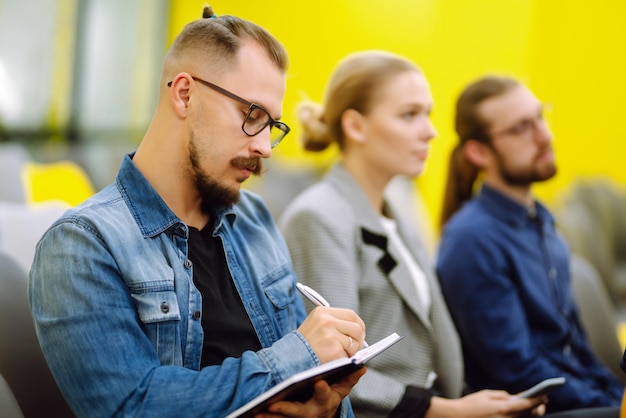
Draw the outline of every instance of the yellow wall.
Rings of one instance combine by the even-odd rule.
[[[320,155],[302,153],[297,140],[299,129],[294,113],[295,104],[303,97],[321,101],[327,80],[337,61],[349,53],[365,49],[386,49],[406,56],[419,65],[429,78],[436,102],[432,120],[440,133],[433,144],[427,171],[416,181],[433,220],[438,218],[444,184],[448,153],[456,141],[452,125],[454,101],[466,83],[486,73],[500,73],[512,75],[523,81],[543,100],[554,104],[551,118],[560,173],[552,180],[536,188],[537,194],[545,200],[550,200],[579,175],[607,175],[621,183],[626,183],[626,170],[621,160],[626,156],[626,133],[623,128],[626,110],[621,101],[626,95],[626,32],[621,28],[626,17],[626,3],[619,0],[599,0],[592,2],[575,0],[388,0],[384,2],[368,0],[320,0],[313,2],[278,0],[264,2],[245,0],[215,0],[210,3],[218,14],[232,14],[260,23],[283,42],[290,54],[291,62],[283,120],[292,127],[293,133],[274,152],[273,158],[295,167],[306,164],[325,165],[333,158],[333,151]],[[200,16],[204,0],[172,0],[171,29],[172,39],[185,23]]]

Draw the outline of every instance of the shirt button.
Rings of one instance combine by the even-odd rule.
[[[193,314],[193,318],[196,320],[200,319],[201,315],[201,312],[199,310],[195,310]]]
[[[569,344],[568,344],[564,346],[563,350],[563,354],[567,356],[569,356],[570,352],[571,352],[571,348]]]
[[[550,269],[549,274],[549,278],[554,280],[555,279],[557,275],[557,271],[554,267]]]
[[[162,313],[167,314],[169,312],[170,308],[168,303],[166,302],[162,302],[160,308]]]
[[[184,267],[187,269],[191,269],[193,264],[190,259],[186,259],[184,262]]]

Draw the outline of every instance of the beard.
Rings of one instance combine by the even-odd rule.
[[[545,181],[553,177],[557,172],[557,166],[552,162],[547,163],[539,161],[541,156],[545,151],[545,149],[539,152],[531,164],[526,167],[511,167],[499,152],[495,151],[499,166],[499,172],[502,179],[510,185],[519,186],[530,186],[532,183]]]
[[[201,157],[196,145],[195,137],[192,137],[189,145],[189,159],[191,175],[201,199],[201,210],[205,213],[211,213],[217,210],[234,205],[239,201],[240,193],[239,187],[236,189],[228,188],[216,178],[203,171],[201,167]],[[250,171],[252,175],[260,176],[262,169],[262,160],[258,157],[235,157],[230,162],[231,166],[238,169],[246,169]],[[241,184],[245,179],[244,177],[237,180]]]

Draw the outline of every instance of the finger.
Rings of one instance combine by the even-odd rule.
[[[479,391],[486,394],[490,399],[495,400],[506,400],[514,398],[513,395],[512,395],[507,392],[503,390],[484,389],[484,390]]]
[[[364,367],[361,368],[342,379],[338,382],[331,385],[331,389],[335,392],[342,398],[348,395],[353,387],[357,384],[360,378],[366,373],[367,369]]]
[[[339,320],[339,323],[345,326],[352,326],[356,325],[358,329],[364,332],[366,327],[364,322],[356,312],[350,309],[336,308],[328,307],[330,308],[324,308],[332,315]],[[349,333],[350,335],[354,334],[358,334],[358,331]]]
[[[366,372],[366,368],[362,367],[337,382],[330,385],[324,380],[319,381],[315,383],[313,397],[320,405],[326,403],[334,397],[338,397],[339,398],[332,401],[338,402],[349,394],[352,388]]]
[[[543,397],[525,398],[519,398],[512,395],[512,399],[516,403],[512,406],[511,411],[514,412],[520,412],[518,413],[526,412],[526,414],[534,414],[534,409],[538,408],[542,403]]]
[[[342,344],[345,350],[353,354],[361,348],[365,339],[365,329],[360,327],[360,325],[353,322],[345,321],[338,321],[336,324],[336,330],[337,332],[345,335],[342,340]]]
[[[545,404],[541,404],[533,409],[532,414],[532,416],[542,416],[545,414],[546,410],[546,406]]]
[[[544,395],[540,395],[535,397],[527,398],[527,399],[532,405],[532,407],[535,407],[548,402],[548,397]]]
[[[342,320],[358,322],[363,323],[362,319],[359,316],[355,311],[351,309],[332,307],[325,307],[331,314],[337,318]]]
[[[348,344],[347,348],[345,348],[346,353],[347,353],[350,357],[352,348],[354,345],[354,341],[352,337],[350,336],[348,336]]]
[[[313,387],[314,390],[311,399],[303,403],[299,402],[279,401],[269,406],[267,412],[276,416],[300,417],[311,416],[325,416],[338,406],[342,399],[337,393],[333,392],[326,381],[320,379]]]
[[[306,414],[303,410],[303,405],[285,401],[279,401],[269,407],[267,412],[260,414],[255,415],[255,418],[264,418],[287,417],[295,417],[306,416]]]
[[[298,327],[298,331],[307,339],[320,359],[322,363],[344,356],[349,356],[354,354],[362,344],[362,342],[365,338],[365,331],[361,321],[353,322],[341,319],[334,315],[339,312],[339,317],[347,312],[349,317],[358,318],[351,310],[323,307],[316,307],[309,315],[302,324]],[[350,338],[352,338],[354,344],[351,347]]]

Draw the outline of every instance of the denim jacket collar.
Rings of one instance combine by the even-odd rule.
[[[116,179],[117,188],[125,201],[144,237],[153,237],[165,231],[174,226],[184,224],[169,207],[132,161],[135,152],[125,155]],[[233,225],[236,215],[232,206],[216,212],[217,220],[214,224],[217,231],[224,217]]]

